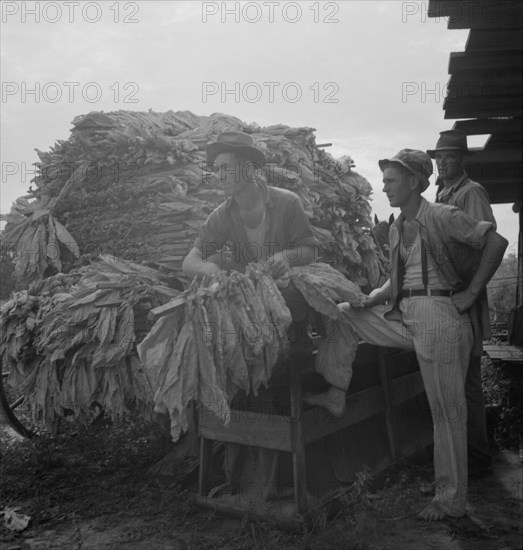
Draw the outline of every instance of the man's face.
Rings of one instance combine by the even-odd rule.
[[[220,186],[226,196],[228,197],[234,195],[242,186],[243,178],[242,176],[243,164],[235,154],[230,152],[227,152],[218,154],[214,162],[214,170],[218,178]]]
[[[221,188],[226,196],[229,197],[237,194],[244,189],[248,182],[252,180],[254,176],[255,168],[254,163],[239,156],[234,153],[228,152],[218,154],[214,161],[214,170],[219,180]]]
[[[463,171],[463,154],[459,151],[450,151],[438,151],[435,155],[435,159],[439,175],[445,180],[450,181],[454,181],[462,175]]]
[[[392,207],[400,207],[400,208],[408,203],[413,193],[413,189],[417,186],[413,180],[415,179],[407,175],[405,170],[401,167],[390,163],[383,171],[383,192],[387,195],[389,202]]]

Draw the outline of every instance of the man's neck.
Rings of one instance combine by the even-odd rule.
[[[445,187],[448,188],[452,187],[458,183],[463,177],[465,173],[463,170],[460,174],[451,180],[445,179],[443,179]]]
[[[422,196],[418,194],[412,195],[409,201],[406,205],[399,207],[406,221],[409,222],[415,218],[417,214],[422,200]]]
[[[261,207],[264,203],[264,194],[262,188],[253,181],[249,181],[242,189],[240,192],[233,197],[240,210],[255,210]]]

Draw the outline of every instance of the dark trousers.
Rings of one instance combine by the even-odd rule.
[[[467,373],[465,385],[465,390],[467,406],[467,432],[469,473],[480,470],[487,469],[492,467],[492,459],[489,446],[486,422],[486,415],[483,391],[481,379],[481,357],[477,356],[471,356]]]
[[[251,501],[251,505],[261,505],[265,502],[275,497],[282,488],[278,479],[278,468],[281,455],[279,451],[252,447],[228,442],[225,446],[224,467],[228,489],[239,498]],[[302,349],[312,345],[307,330],[310,307],[292,281],[284,288],[279,289],[291,313],[292,323],[287,332],[290,345]],[[257,397],[250,395],[242,404],[241,399],[237,399],[235,406],[241,409],[246,409],[254,407],[254,411],[260,412],[272,404],[273,396],[270,389],[261,391]],[[253,422],[253,430],[257,426]]]
[[[311,309],[303,296],[291,280],[287,287],[279,289],[291,313],[292,319],[292,323],[287,332],[290,345],[298,345],[310,343],[310,339],[307,332],[309,313]]]

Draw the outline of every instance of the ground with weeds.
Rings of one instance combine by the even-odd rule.
[[[282,532],[269,524],[221,517],[196,507],[191,500],[192,481],[187,464],[180,464],[179,474],[159,479],[149,473],[149,468],[165,455],[170,446],[166,432],[157,425],[130,424],[118,426],[100,423],[85,429],[71,428],[58,435],[40,435],[29,441],[17,441],[3,433],[1,444],[0,471],[1,509],[13,509],[30,517],[28,527],[19,532],[8,529],[0,517],[0,549],[25,550],[61,549],[66,550],[163,550],[247,549],[376,550],[400,549],[411,550],[440,549],[507,550],[521,548],[521,464],[516,453],[507,451],[497,453],[494,476],[470,484],[469,513],[465,518],[432,524],[418,520],[413,516],[430,498],[432,475],[430,457],[390,468],[378,481],[362,475],[352,488],[339,497],[339,511],[331,518],[320,512],[316,514],[313,529],[299,533]]]

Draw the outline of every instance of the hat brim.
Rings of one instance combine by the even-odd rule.
[[[397,164],[403,167],[407,170],[412,174],[418,177],[420,182],[421,192],[423,192],[429,187],[430,183],[428,178],[422,180],[421,174],[413,172],[411,168],[405,163],[397,159],[382,159],[378,161],[379,166],[382,171],[386,168],[387,165],[393,164]]]
[[[217,156],[222,153],[228,152],[239,153],[247,157],[260,166],[266,165],[266,158],[263,152],[255,147],[245,146],[237,146],[229,144],[217,143],[219,142],[210,144],[206,148],[206,159],[208,163],[212,164]]]
[[[465,149],[461,147],[443,147],[433,150],[428,150],[426,151],[428,155],[432,158],[435,158],[435,154],[438,152],[445,151],[460,151],[465,155],[473,155],[476,153],[467,149]]]

